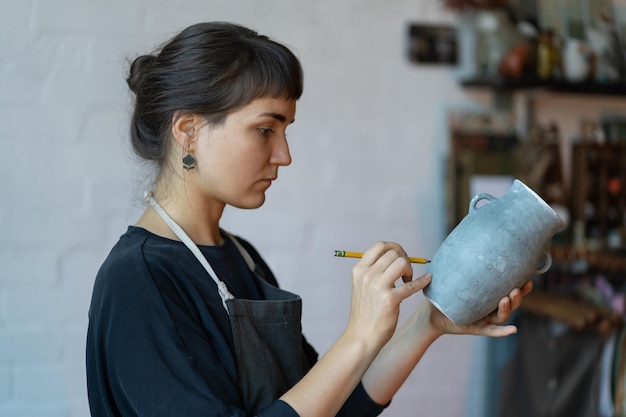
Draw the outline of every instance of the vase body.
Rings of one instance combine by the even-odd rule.
[[[570,39],[566,41],[563,54],[564,66],[564,73],[565,79],[569,82],[581,82],[586,80],[590,74],[590,58],[585,44],[581,41],[574,39]]]
[[[553,209],[525,184],[516,178],[508,192],[499,198],[484,193],[476,195],[470,203],[469,212],[446,238],[433,257],[427,269],[432,275],[432,281],[424,290],[424,295],[446,316],[455,323],[461,325],[472,323],[484,317],[496,309],[498,301],[513,289],[520,287],[534,275],[543,273],[549,269],[551,260],[548,249],[552,236],[566,225]],[[476,207],[480,200],[489,200],[482,207]]]

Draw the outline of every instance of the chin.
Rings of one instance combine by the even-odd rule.
[[[247,201],[238,202],[237,204],[230,204],[236,207],[242,209],[255,209],[260,207],[264,204],[265,200],[265,195],[262,195],[261,198],[255,199],[251,199]]]

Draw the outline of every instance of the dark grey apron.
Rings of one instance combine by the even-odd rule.
[[[260,277],[258,277],[265,300],[235,299],[226,286],[218,277],[197,246],[152,197],[147,195],[148,202],[179,238],[193,253],[216,283],[223,304],[229,316],[232,328],[238,374],[238,385],[246,412],[254,415],[277,399],[300,380],[309,369],[302,346],[301,317],[301,299],[296,295],[273,286]],[[251,271],[256,274],[256,266],[250,255],[234,237],[226,233],[236,246]]]

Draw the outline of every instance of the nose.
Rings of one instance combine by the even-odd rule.
[[[286,166],[290,165],[292,161],[287,141],[286,136],[282,136],[276,140],[273,148],[272,153],[270,160],[271,163],[281,166]]]

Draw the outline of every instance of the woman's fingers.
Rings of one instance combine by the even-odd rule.
[[[480,327],[476,327],[474,331],[470,332],[469,334],[479,335],[491,337],[503,337],[511,335],[517,333],[517,327],[513,325],[500,325],[488,324]]]
[[[405,298],[419,291],[430,282],[430,275],[423,276],[413,281],[413,269],[403,249],[397,244],[389,242],[378,242],[365,252],[363,256],[353,269],[351,316],[349,323],[350,333],[358,337],[367,337],[369,341],[378,341],[383,344],[391,337],[397,324],[400,304]],[[404,281],[401,285],[395,286],[399,278]]]
[[[489,324],[500,324],[505,322],[509,319],[510,314],[513,310],[512,306],[512,302],[510,296],[506,296],[499,301],[497,310],[493,313],[489,315],[485,318],[485,322]],[[519,289],[517,289],[512,292],[519,293]]]
[[[499,301],[497,310],[486,318],[486,322],[493,324],[500,324],[509,320],[511,313],[519,308],[523,301],[523,297],[532,291],[533,287],[533,281],[529,279],[520,289],[516,288],[511,291],[508,296],[504,297]]]
[[[405,282],[411,282],[413,273],[411,264],[407,258],[406,253],[400,245],[392,242],[376,242],[370,249],[367,249],[357,267],[363,270],[364,274],[368,271],[370,276],[378,274],[382,276],[384,286],[391,287],[399,277]]]
[[[438,322],[440,327],[444,333],[461,334],[470,334],[494,337],[501,337],[510,335],[516,333],[517,329],[515,325],[502,325],[510,319],[511,313],[519,308],[522,304],[524,296],[531,292],[533,288],[533,283],[530,279],[520,288],[513,289],[508,295],[499,300],[497,310],[474,323],[464,326],[459,326],[442,317],[440,317]],[[443,316],[432,306],[433,313],[438,317]]]
[[[520,287],[522,297],[526,295],[532,291],[534,286],[534,283],[531,277],[521,288]]]
[[[402,300],[420,291],[424,288],[431,282],[432,276],[430,273],[426,273],[414,280],[411,280],[400,285],[394,289],[394,292],[398,293]]]
[[[384,255],[391,250],[396,251],[400,255],[405,257],[407,256],[403,248],[397,243],[391,242],[378,241],[371,246],[363,255],[360,262],[361,263],[367,266],[370,266],[374,264]]]
[[[384,268],[383,273],[383,277],[386,283],[392,287],[399,277],[405,282],[408,282],[412,280],[413,271],[411,264],[406,257],[394,249],[391,249],[382,256],[379,261]]]

